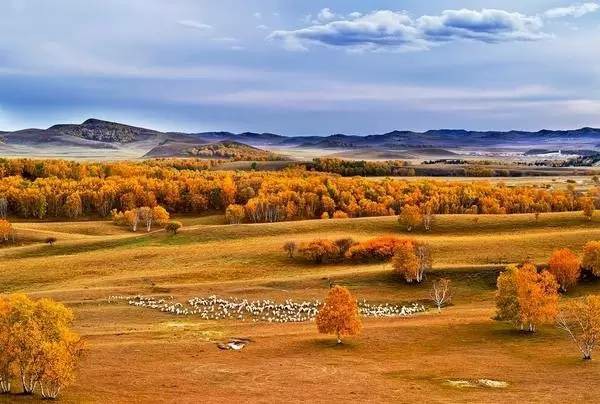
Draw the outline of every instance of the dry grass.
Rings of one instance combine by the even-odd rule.
[[[599,219],[588,223],[580,213],[543,214],[537,222],[532,215],[480,216],[476,224],[473,216],[439,216],[431,233],[403,234],[393,217],[228,226],[217,225],[223,217],[180,218],[186,226],[176,237],[163,232],[133,234],[104,222],[54,223],[19,223],[16,228],[33,239],[53,234],[60,241],[53,247],[38,243],[0,250],[0,285],[4,291],[22,291],[38,296],[49,296],[69,304],[77,314],[76,326],[89,343],[77,384],[64,392],[65,402],[225,402],[233,400],[259,402],[351,400],[357,402],[530,402],[593,401],[600,391],[595,380],[600,369],[595,362],[583,364],[568,340],[552,327],[543,327],[537,336],[522,335],[492,320],[496,271],[508,262],[518,262],[529,256],[539,262],[545,261],[554,248],[566,246],[579,251],[585,242],[600,238]],[[406,286],[390,275],[389,265],[376,264],[354,265],[346,263],[315,266],[286,257],[280,246],[287,240],[303,241],[318,237],[351,237],[360,240],[385,234],[415,237],[432,243],[436,267],[428,282],[439,276],[451,277],[455,291],[454,305],[440,314],[428,313],[408,319],[367,320],[362,337],[350,339],[343,347],[334,347],[332,339],[316,334],[314,324],[255,324],[229,321],[219,322],[179,317],[105,302],[109,294],[172,294],[178,299],[213,294],[253,298],[300,299],[325,296],[329,278],[349,287],[359,298],[382,302],[410,302],[427,298],[429,285]],[[459,389],[447,385],[447,379],[466,380],[485,378],[509,382],[508,389],[477,388]],[[254,340],[242,353],[219,352],[213,341],[237,336],[247,336]],[[579,286],[572,294],[598,293],[600,284],[588,283]]]

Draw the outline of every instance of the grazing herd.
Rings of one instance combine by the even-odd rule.
[[[185,316],[194,315],[207,320],[233,320],[276,323],[291,323],[313,321],[324,303],[319,300],[307,300],[298,302],[289,299],[279,303],[269,299],[261,300],[251,300],[235,298],[220,298],[216,296],[202,297],[195,297],[190,299],[185,303],[176,302],[173,297],[160,298],[137,295],[138,296],[109,296],[109,302],[127,301],[128,305],[158,310],[162,312]],[[387,317],[404,317],[425,311],[426,307],[419,303],[404,305],[385,303],[381,304],[369,303],[363,300],[358,302],[358,309],[361,316],[378,318]]]

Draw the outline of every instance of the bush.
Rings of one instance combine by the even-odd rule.
[[[397,248],[406,244],[412,244],[411,239],[402,239],[391,236],[383,236],[356,244],[349,249],[348,254],[349,258],[354,261],[383,261],[390,260],[394,255]]]
[[[165,227],[165,230],[168,232],[173,234],[173,235],[177,234],[178,230],[182,227],[182,223],[178,221],[172,221],[168,223],[167,223]]]
[[[333,260],[339,257],[339,249],[337,245],[330,240],[322,239],[318,239],[312,241],[307,244],[303,245],[299,248],[299,252],[308,260],[318,264],[322,263],[325,260]]]

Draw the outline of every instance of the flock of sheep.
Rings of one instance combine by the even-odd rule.
[[[220,298],[216,296],[202,297],[195,297],[190,299],[184,304],[174,301],[173,297],[163,298],[149,297],[138,295],[136,296],[109,296],[109,302],[126,301],[132,306],[155,309],[160,311],[177,315],[197,315],[206,320],[216,320],[233,319],[243,321],[250,320],[254,322],[287,323],[313,321],[323,303],[318,300],[313,300],[297,302],[288,299],[281,304],[269,299],[251,301],[246,299],[230,298]],[[398,317],[409,316],[426,310],[425,305],[414,303],[408,306],[387,303],[383,304],[371,304],[363,300],[358,302],[359,313],[365,317]]]

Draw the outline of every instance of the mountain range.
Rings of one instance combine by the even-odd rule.
[[[529,150],[597,150],[600,146],[600,129],[586,128],[571,130],[543,130],[535,132],[521,131],[476,131],[444,129],[419,132],[395,130],[387,133],[362,136],[358,135],[336,134],[328,136],[286,136],[270,133],[201,132],[197,133],[165,132],[95,119],[89,119],[80,124],[58,124],[45,129],[27,129],[10,132],[0,132],[0,155],[95,155],[121,157],[186,156],[190,150],[202,145],[226,141],[232,141],[257,147],[272,149],[322,149],[334,152],[346,151],[359,153],[364,149],[386,151],[406,150],[454,154],[458,151],[484,152],[489,151],[512,151],[525,153]]]

